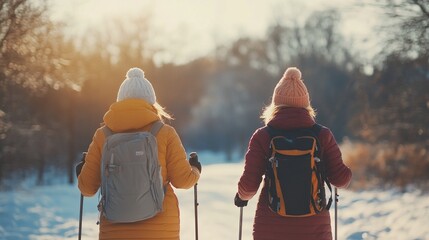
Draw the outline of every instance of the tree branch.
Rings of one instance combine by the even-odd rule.
[[[427,16],[429,19],[429,12],[427,8],[426,10],[426,6],[428,5],[424,5],[421,1],[417,0],[412,0],[414,3],[415,4],[419,7],[423,14]],[[428,2],[429,4],[429,1]]]

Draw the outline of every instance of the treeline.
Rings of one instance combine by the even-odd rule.
[[[361,159],[352,148],[350,164],[362,173],[356,177],[362,181],[368,177],[366,171],[369,167],[375,178],[388,174],[390,182],[405,171],[414,173],[413,168],[423,169],[423,173],[412,179],[425,182],[429,168],[429,129],[429,32],[428,1],[403,1],[402,5],[384,1],[379,6],[386,10],[387,16],[399,21],[384,30],[387,34],[384,51],[378,55],[377,62],[369,64],[362,61],[352,42],[339,32],[340,13],[335,10],[316,11],[302,23],[277,21],[268,28],[265,37],[260,39],[245,37],[218,47],[214,52],[184,64],[157,63],[153,60],[167,50],[150,48],[150,23],[144,16],[125,22],[111,22],[107,31],[93,29],[82,39],[72,41],[66,38],[61,25],[48,20],[47,7],[42,4],[33,5],[29,0],[0,1],[0,123],[0,188],[7,188],[29,175],[36,173],[38,184],[46,183],[46,171],[68,176],[70,184],[74,180],[73,166],[79,158],[79,152],[85,151],[110,104],[115,101],[118,88],[129,68],[135,66],[141,67],[154,86],[158,100],[176,119],[170,123],[177,128],[187,149],[221,151],[230,159],[235,150],[244,153],[253,130],[263,124],[259,118],[262,108],[270,102],[273,89],[287,66],[296,66],[300,68],[311,95],[313,106],[317,109],[319,122],[331,128],[340,143],[345,137],[355,142],[370,143],[365,147],[390,146],[386,151],[399,158],[379,160],[374,164],[369,155],[364,166],[359,165]],[[408,149],[406,154],[394,154],[404,147]],[[421,161],[407,161],[418,156]],[[398,11],[409,8],[406,14]]]

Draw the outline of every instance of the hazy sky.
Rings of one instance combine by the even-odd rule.
[[[103,25],[112,19],[131,19],[140,14],[145,15],[150,14],[150,20],[152,24],[152,31],[156,32],[155,36],[159,36],[153,42],[174,52],[174,56],[169,57],[181,61],[201,55],[212,49],[215,45],[238,37],[247,35],[259,37],[263,37],[267,25],[279,18],[289,21],[297,19],[305,19],[313,10],[321,10],[331,7],[338,7],[345,20],[340,23],[346,35],[360,40],[371,37],[371,28],[376,20],[374,12],[355,5],[356,1],[350,0],[245,0],[52,0],[52,19],[64,21],[68,25],[68,29],[75,34],[81,34],[90,27],[104,29]],[[367,41],[362,47],[369,47]]]

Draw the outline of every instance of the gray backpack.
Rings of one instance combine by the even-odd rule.
[[[101,169],[101,193],[102,197],[99,206],[100,212],[110,221],[120,223],[134,222],[144,220],[152,217],[162,210],[164,195],[164,188],[162,180],[161,169],[158,159],[158,150],[156,136],[163,124],[160,120],[154,123],[150,132],[113,133],[107,126],[103,127],[106,138],[102,152]]]

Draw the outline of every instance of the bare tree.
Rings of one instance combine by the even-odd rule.
[[[380,0],[375,6],[380,8],[386,13],[387,20],[382,23],[382,31],[386,32],[388,36],[387,42],[390,47],[386,49],[388,55],[390,50],[399,53],[403,56],[414,57],[414,58],[422,54],[429,55],[429,0]]]
[[[375,73],[359,82],[356,88],[361,100],[360,104],[364,105],[359,119],[363,127],[360,133],[366,139],[374,142],[384,140],[397,144],[427,144],[428,131],[425,126],[429,124],[427,114],[429,99],[427,95],[427,90],[429,86],[429,8],[429,0],[382,0],[374,5],[386,13],[387,21],[381,23],[383,32],[390,37],[386,40],[388,48],[384,50],[382,65],[375,68]]]
[[[13,0],[0,1],[0,110],[1,114],[0,135],[0,173],[0,177],[4,177],[5,172],[13,173],[12,169],[35,170],[39,172],[39,181],[43,182],[43,175],[46,165],[55,160],[43,149],[52,149],[51,144],[55,141],[53,137],[48,137],[54,129],[60,136],[64,132],[57,130],[60,114],[42,106],[53,104],[39,101],[52,89],[56,91],[64,87],[71,88],[75,81],[64,71],[64,66],[68,64],[67,55],[72,48],[65,40],[62,34],[58,30],[58,26],[52,23],[47,16],[47,1]],[[63,99],[59,98],[52,103],[61,106]]]

